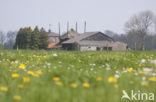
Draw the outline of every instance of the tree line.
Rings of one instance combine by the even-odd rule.
[[[125,27],[125,34],[117,34],[112,31],[108,30],[103,33],[107,34],[109,36],[110,36],[116,41],[121,41],[127,43],[129,47],[133,50],[156,50],[156,17],[154,13],[150,11],[144,11],[142,12],[141,12],[132,16],[125,24],[124,29]],[[23,49],[46,49],[49,43],[48,42],[48,34],[45,30],[44,28],[38,29],[37,25],[33,31],[31,27],[19,28],[21,29],[17,32],[12,32],[12,31],[5,34],[1,31],[0,32],[0,49],[4,47],[4,49],[13,49],[11,48],[18,49],[16,48]]]
[[[117,34],[109,30],[105,31],[106,34],[110,36],[116,41],[121,41],[127,43],[129,47],[133,50],[155,50],[156,48],[156,17],[153,12],[149,11],[145,11],[141,12],[132,16],[125,24],[124,28],[125,32],[125,34]]]
[[[14,49],[31,49],[35,50],[42,49],[46,49],[49,43],[48,40],[48,34],[45,30],[44,28],[39,29],[36,25],[36,27],[35,27],[33,31],[31,27],[20,28],[20,29],[17,34],[15,41]]]

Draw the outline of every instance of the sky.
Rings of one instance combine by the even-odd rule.
[[[0,30],[6,32],[11,30],[12,31],[19,30],[20,27],[24,27],[31,26],[33,29],[38,24],[39,28],[43,27],[47,30],[50,29],[54,32],[58,33],[58,22],[60,22],[61,26],[61,31],[62,33],[67,31],[67,23],[69,20],[69,28],[74,28],[75,30],[75,23],[78,22],[78,32],[82,33],[84,30],[84,24],[85,20],[87,22],[87,26],[86,31],[90,32],[91,31],[100,31],[111,30],[117,33],[124,33],[124,26],[125,22],[129,20],[129,18],[135,14],[136,14],[143,11],[149,10],[156,14],[156,0],[0,0]]]

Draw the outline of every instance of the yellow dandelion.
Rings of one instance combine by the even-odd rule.
[[[24,86],[21,84],[18,85],[19,88],[23,88]]]
[[[141,74],[145,74],[145,72],[138,72]]]
[[[19,68],[21,69],[25,69],[25,64],[20,64]]]
[[[134,71],[130,68],[127,68],[126,70],[127,72],[131,72]]]
[[[77,86],[77,84],[76,83],[72,83],[71,86],[71,87],[76,88]]]
[[[4,86],[2,86],[1,88],[0,86],[0,90],[6,92],[8,91],[8,88]]]
[[[30,78],[26,77],[23,77],[23,82],[30,82]]]
[[[31,75],[34,75],[34,73],[35,72],[31,71],[26,72]]]
[[[148,86],[148,83],[146,82],[142,82],[141,85],[144,86]]]
[[[8,59],[5,61],[9,62],[11,60]]]
[[[62,82],[58,81],[56,81],[56,85],[61,86],[62,86]]]
[[[53,80],[55,81],[59,81],[61,79],[58,77],[54,77]]]
[[[102,77],[98,77],[97,76],[96,81],[101,81],[102,79]]]
[[[87,83],[83,83],[83,87],[88,88],[91,86]]]
[[[36,74],[41,75],[42,74],[42,70],[38,70],[36,73]]]
[[[38,74],[34,74],[33,76],[38,77],[39,75]]]
[[[114,77],[109,77],[108,80],[110,83],[116,82],[118,80]]]
[[[139,68],[140,67],[143,65],[139,64]]]
[[[148,79],[150,80],[148,81],[156,82],[156,77],[152,77]]]
[[[11,64],[14,64],[13,60],[12,62],[11,60]]]
[[[118,85],[116,84],[115,83],[114,88],[118,88]]]
[[[13,99],[18,101],[21,100],[21,96],[17,95],[16,94],[13,98]]]
[[[19,77],[19,74],[14,73],[13,75],[12,73],[12,77],[15,78]]]

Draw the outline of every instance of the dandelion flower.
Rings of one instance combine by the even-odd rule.
[[[96,81],[101,81],[102,79],[102,77],[98,77],[97,76]]]
[[[23,82],[30,82],[30,78],[26,77],[23,77]]]
[[[16,94],[13,98],[13,99],[18,101],[21,100],[21,96],[17,95]]]
[[[83,87],[88,88],[91,86],[87,83],[85,83],[84,82]]]
[[[53,80],[55,81],[59,81],[61,79],[58,77],[54,77]]]
[[[114,88],[118,88],[118,85],[116,84],[115,83]]]
[[[6,92],[8,91],[8,88],[4,86],[2,86],[1,88],[0,86],[0,90]]]
[[[31,75],[34,75],[34,73],[35,72],[31,71],[26,72]]]
[[[144,86],[148,86],[148,83],[146,82],[142,82],[141,85]]]
[[[19,75],[15,73],[11,75],[13,76],[11,77],[15,78],[19,77]]]
[[[56,85],[61,86],[62,86],[62,82],[58,81],[56,81]]]
[[[116,82],[118,80],[114,77],[109,77],[108,80],[110,83]]]
[[[36,74],[41,75],[42,74],[42,70],[38,70],[36,73]]]
[[[20,64],[19,68],[21,69],[25,69],[25,65],[24,64]]]
[[[138,72],[141,74],[145,74],[145,72]]]
[[[130,68],[127,68],[126,70],[127,72],[131,72],[134,71]]]
[[[148,81],[156,82],[156,77],[152,77],[148,79],[150,80]]]
[[[71,87],[76,88],[77,86],[77,84],[76,83],[72,83],[71,86]]]
[[[18,85],[19,88],[23,88],[24,86],[21,84]]]

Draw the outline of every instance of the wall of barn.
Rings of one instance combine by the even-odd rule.
[[[127,49],[127,45],[123,44],[125,45],[121,44],[118,44],[112,47],[113,52],[114,51],[126,51]]]
[[[82,51],[96,51],[97,49],[97,47],[95,46],[80,46],[79,50]]]

